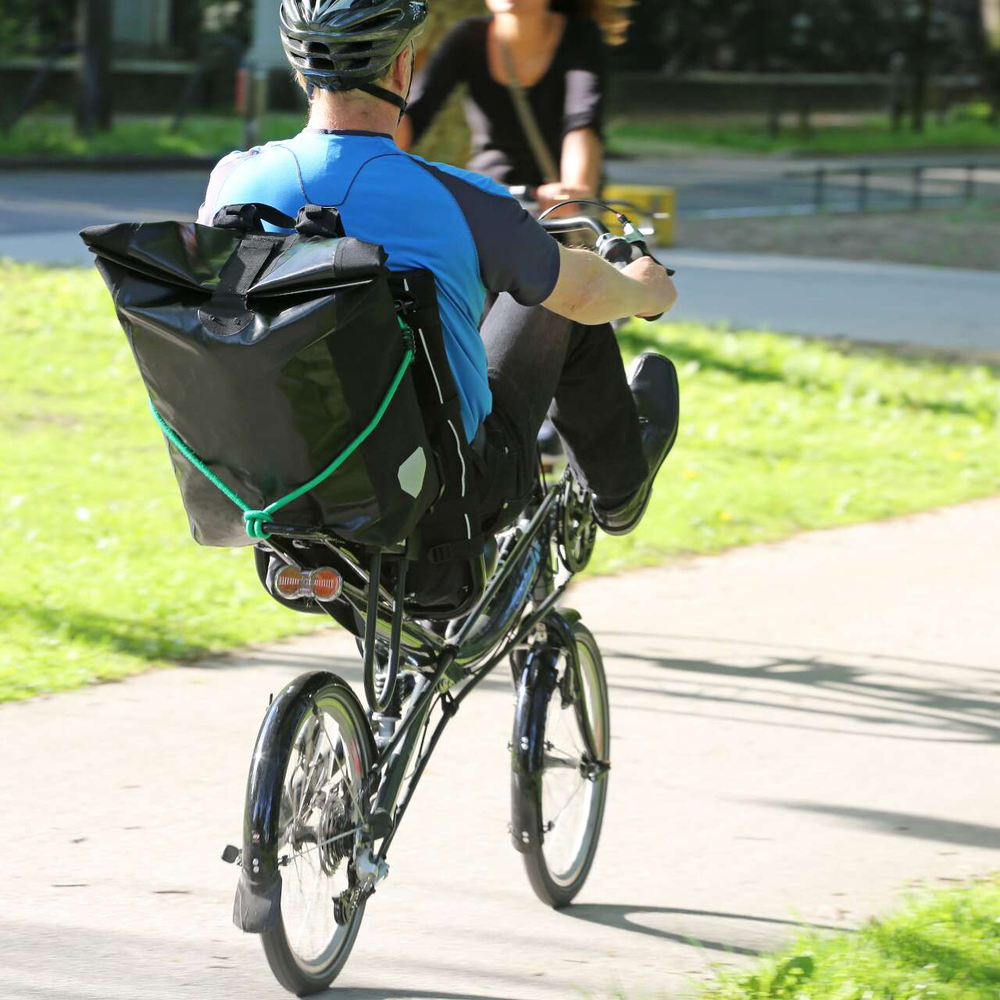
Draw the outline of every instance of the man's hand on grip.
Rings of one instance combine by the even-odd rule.
[[[648,297],[648,304],[634,314],[640,317],[653,317],[670,310],[677,301],[678,295],[675,285],[664,267],[650,257],[642,257],[623,268],[622,273],[643,286],[644,291]]]

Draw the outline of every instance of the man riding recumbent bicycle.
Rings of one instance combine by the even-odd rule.
[[[303,995],[328,986],[347,960],[369,897],[388,872],[387,853],[443,728],[475,686],[500,662],[510,661],[517,698],[512,737],[512,834],[538,898],[555,907],[569,904],[585,882],[597,847],[610,767],[609,707],[600,651],[576,613],[556,607],[571,577],[587,565],[598,529],[621,535],[635,529],[646,509],[656,474],[676,438],[679,404],[675,369],[660,355],[642,355],[626,375],[610,321],[626,315],[655,316],[674,305],[674,284],[634,233],[614,238],[588,218],[538,224],[493,181],[401,153],[391,140],[412,76],[412,40],[426,17],[425,3],[282,0],[281,25],[286,52],[311,96],[310,124],[298,137],[228,157],[214,170],[199,222],[101,226],[83,233],[109,286],[165,437],[195,538],[205,545],[253,545],[258,574],[274,599],[297,611],[328,615],[356,636],[363,660],[366,709],[342,679],[321,670],[299,676],[274,697],[260,729],[249,774],[242,846],[223,855],[241,866],[233,919],[243,930],[260,934],[272,971],[285,988]],[[565,445],[569,467],[551,484],[538,469],[535,440],[548,412]],[[600,253],[569,250],[552,237],[592,230]],[[480,328],[487,295],[497,296]]]

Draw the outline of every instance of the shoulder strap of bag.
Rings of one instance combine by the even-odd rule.
[[[264,233],[263,224],[268,223],[280,229],[295,230],[299,235],[332,238],[345,237],[345,231],[337,208],[308,204],[302,207],[295,219],[269,205],[261,203],[244,203],[224,206],[214,215],[213,227],[238,230],[249,233],[260,234]]]
[[[265,222],[283,229],[295,229],[296,221],[273,207],[262,203],[228,204],[217,211],[211,224],[216,228],[231,229],[260,234],[264,232],[263,226]]]
[[[557,183],[560,178],[560,173],[542,134],[526,93],[517,76],[512,55],[506,44],[497,38],[498,48],[508,80],[506,85],[512,99],[517,116],[545,183]]]

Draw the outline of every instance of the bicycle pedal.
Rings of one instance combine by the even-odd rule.
[[[222,853],[221,858],[226,864],[239,864],[241,861],[242,851],[233,845],[227,845]]]

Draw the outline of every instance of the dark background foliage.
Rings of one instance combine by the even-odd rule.
[[[884,72],[895,52],[909,54],[926,43],[936,72],[975,71],[982,55],[979,0],[749,0],[639,0],[627,53],[620,54],[621,64],[679,72],[693,70],[850,72]]]

